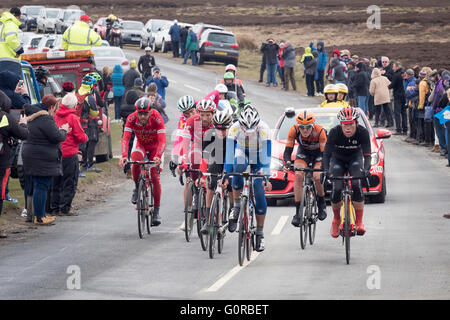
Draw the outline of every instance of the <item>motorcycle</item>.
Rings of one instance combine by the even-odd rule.
[[[122,48],[122,39],[121,28],[119,24],[114,24],[110,32],[110,45]]]

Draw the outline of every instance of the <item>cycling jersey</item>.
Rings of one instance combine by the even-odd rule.
[[[176,131],[173,145],[172,150],[172,161],[176,163],[178,163],[179,159],[179,157],[183,157],[184,153],[182,146],[184,134],[185,127],[187,119],[183,112],[181,114],[178,122],[178,126]]]
[[[219,104],[220,97],[220,94],[218,90],[213,90],[213,91],[206,95],[204,99],[215,101],[214,102],[216,106]]]
[[[284,161],[286,162],[291,161],[291,156],[296,140],[298,143],[297,155],[296,158],[304,160],[308,155],[316,158],[316,160],[321,157],[324,150],[326,144],[327,138],[325,129],[321,126],[315,123],[311,133],[308,137],[302,137],[298,124],[294,124],[289,131],[285,150],[284,155]]]
[[[195,114],[187,120],[183,134],[183,150],[188,150],[189,143],[192,142],[190,153],[190,155],[187,160],[192,164],[196,165],[200,164],[202,156],[202,151],[205,146],[204,141],[209,142],[205,138],[206,133],[209,131],[213,131],[214,127],[212,121],[209,126],[203,128],[202,122],[199,114]]]

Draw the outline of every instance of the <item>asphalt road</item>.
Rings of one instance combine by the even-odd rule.
[[[183,220],[182,188],[166,169],[162,174],[161,180],[163,187],[161,215],[164,222],[142,241],[137,237],[136,212],[130,202],[132,182],[128,181],[102,205],[82,211],[78,217],[58,218],[56,225],[44,228],[32,239],[0,246],[0,299],[273,299],[450,299],[450,221],[441,217],[450,210],[450,173],[438,156],[429,154],[425,149],[405,144],[396,138],[386,140],[387,198],[385,204],[370,204],[366,206],[364,219],[367,231],[365,237],[352,238],[352,258],[350,266],[345,264],[344,248],[341,240],[331,238],[329,231],[332,213],[328,206],[328,219],[318,224],[315,244],[300,250],[298,229],[289,224],[295,208],[284,202],[275,207],[269,207],[265,226],[266,250],[260,254],[254,252],[252,261],[239,268],[237,261],[237,234],[227,234],[223,253],[212,260],[201,249],[197,237],[190,244],[185,241],[183,232],[178,229]],[[174,105],[181,95],[190,94],[199,98],[213,89],[220,76],[214,72],[182,64],[180,59],[175,60],[157,57],[157,63],[171,82],[167,91],[168,132],[176,129],[178,114]],[[286,106],[302,107],[315,106],[317,101],[275,89],[269,89],[247,80],[245,86],[247,95],[269,125],[273,126]],[[128,57],[137,59],[141,52],[127,50]]]

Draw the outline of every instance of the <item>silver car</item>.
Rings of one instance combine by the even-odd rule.
[[[118,47],[106,46],[101,46],[99,47],[93,47],[92,49],[94,53],[94,60],[97,70],[102,70],[106,66],[110,67],[112,71],[115,65],[121,65],[123,72],[129,71],[130,65],[129,61],[126,57],[122,49]]]
[[[140,48],[143,49],[146,47],[151,45],[153,41],[154,34],[162,29],[162,28],[165,24],[172,23],[172,20],[153,19],[149,19],[146,23],[143,29],[142,30],[141,35]]]
[[[141,40],[141,34],[143,27],[144,29],[144,25],[142,22],[138,21],[129,20],[125,20],[121,22],[122,28],[122,43],[125,44],[136,44],[136,45],[140,44]]]
[[[42,31],[43,33],[50,32],[55,32],[56,28],[56,22],[59,15],[62,10],[63,9],[57,8],[42,8],[37,19],[37,31],[38,33]]]
[[[236,38],[232,32],[212,29],[207,29],[202,32],[198,46],[197,57],[198,64],[201,64],[205,61],[215,61],[222,62],[226,64],[231,64],[238,65],[239,51],[239,47]]]

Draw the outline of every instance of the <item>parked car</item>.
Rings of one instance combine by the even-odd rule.
[[[123,73],[129,69],[129,62],[122,49],[118,47],[111,47],[113,46],[107,47],[102,46],[98,47],[93,47],[92,49],[94,53],[94,59],[95,65],[97,70],[102,70],[104,66],[109,66],[112,70],[116,64],[122,65]]]
[[[205,29],[203,32],[199,41],[197,55],[197,60],[200,65],[205,61],[214,61],[223,62],[226,64],[231,64],[238,65],[239,51],[239,47],[236,38],[232,32],[213,29]]]
[[[140,44],[141,40],[141,34],[143,27],[144,29],[144,24],[140,21],[129,20],[126,20],[122,21],[122,43],[125,44]]]
[[[146,23],[143,29],[142,30],[141,35],[140,48],[143,49],[146,47],[151,45],[153,40],[154,35],[157,31],[161,30],[164,25],[172,22],[171,20],[151,19],[146,22]]]
[[[198,23],[193,26],[193,31],[198,37],[199,40],[204,31],[208,29],[220,30],[224,30],[224,28],[220,26],[207,24],[202,23]]]
[[[29,44],[30,38],[31,38],[36,35],[32,32],[23,32],[19,31],[19,40],[23,48],[24,47],[25,49],[25,44]]]
[[[55,32],[56,27],[56,23],[58,16],[62,11],[62,9],[58,8],[42,8],[37,19],[37,32],[38,34],[41,30],[43,33],[50,32]]]
[[[40,42],[37,49],[35,50],[38,52],[46,52],[50,51],[59,50],[61,51],[65,49],[62,48],[62,39],[63,39],[62,35],[52,34],[50,35],[44,35],[43,39]]]
[[[171,38],[169,34],[170,27],[171,27],[173,23],[169,23],[162,26],[159,31],[155,32],[153,37],[152,38],[151,46],[153,52],[157,52],[160,50],[165,53],[169,51],[171,48]]]
[[[43,39],[44,35],[34,34],[29,37],[26,40],[23,45],[24,53],[33,53],[38,52],[37,50],[42,39]]]
[[[37,27],[37,22],[36,20],[41,10],[44,6],[37,5],[35,6],[22,6],[20,10],[21,10],[22,16],[20,17],[20,21],[23,25],[23,29],[26,31],[32,31],[30,30]]]
[[[102,42],[101,46],[104,46],[109,47],[110,45],[108,41],[106,40],[102,40]]]
[[[56,33],[61,34],[63,34],[67,28],[71,26],[72,24],[80,19],[81,15],[85,14],[86,13],[82,10],[74,9],[67,9],[62,12],[61,12],[56,22]]]
[[[287,108],[276,124],[272,139],[272,148],[271,171],[270,181],[272,185],[272,191],[266,193],[266,197],[269,205],[276,205],[277,199],[285,199],[293,197],[294,193],[294,173],[290,171],[287,182],[284,180],[283,163],[283,156],[289,130],[296,122],[296,117],[301,109]],[[386,190],[385,163],[385,150],[383,140],[391,136],[390,130],[382,129],[378,129],[375,133],[370,123],[360,108],[360,120],[357,122],[368,130],[371,138],[371,176],[369,180],[370,185],[369,192],[366,192],[365,187],[363,190],[365,194],[372,202],[381,203],[385,202]],[[309,108],[315,115],[317,123],[323,127],[329,132],[331,128],[339,124],[339,122],[336,116],[341,108]],[[328,180],[325,184],[326,197],[329,197],[331,193],[331,184]],[[298,145],[296,142],[292,155],[292,160],[296,159],[295,158]]]

